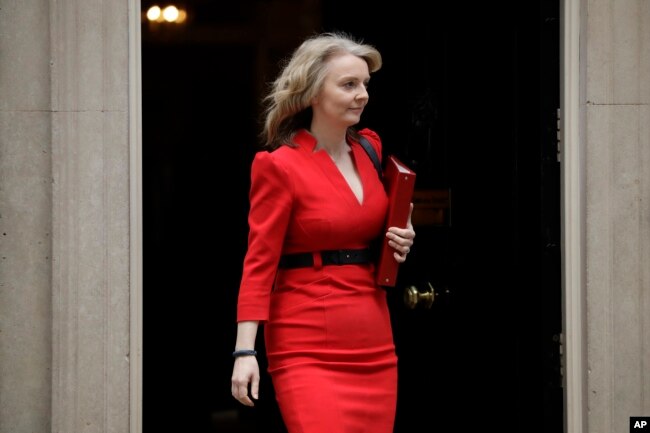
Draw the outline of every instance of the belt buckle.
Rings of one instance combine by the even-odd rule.
[[[338,250],[337,253],[339,264],[348,264],[352,262],[354,260],[350,260],[352,259],[355,252],[350,250]]]

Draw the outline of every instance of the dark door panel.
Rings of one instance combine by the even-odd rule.
[[[559,102],[559,1],[537,1],[471,5],[459,2],[435,2],[431,8],[414,4],[395,13],[410,24],[399,32],[386,31],[376,22],[348,24],[381,49],[386,64],[373,80],[372,109],[363,121],[370,126],[379,125],[386,153],[394,153],[417,172],[415,215],[416,243],[390,295],[396,344],[400,361],[400,389],[396,433],[419,431],[476,431],[477,423],[509,432],[521,431],[562,432],[562,407],[557,339],[561,333],[559,259],[559,166],[556,156],[555,116]],[[423,304],[430,299],[426,295],[414,309],[405,304],[405,292],[415,288],[424,293],[433,289],[435,299],[429,309]]]

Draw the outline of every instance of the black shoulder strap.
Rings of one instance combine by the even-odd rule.
[[[380,161],[377,154],[375,150],[365,137],[361,136],[359,140],[360,143],[364,149],[368,154],[374,165],[380,179],[383,179],[383,173]]]

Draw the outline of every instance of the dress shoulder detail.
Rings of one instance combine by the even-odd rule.
[[[251,176],[254,183],[261,182],[274,185],[278,188],[283,189],[288,188],[292,195],[294,191],[293,179],[282,158],[276,151],[271,152],[267,151],[260,151],[255,154],[251,169]]]
[[[381,142],[381,140],[379,136],[374,130],[368,128],[364,128],[357,132],[359,132],[359,134],[373,141]]]
[[[373,146],[379,157],[382,161],[382,142],[380,137],[375,131],[368,128],[365,128],[358,131],[359,135],[366,138],[371,144]]]

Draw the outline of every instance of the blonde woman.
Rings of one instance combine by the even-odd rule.
[[[269,369],[281,413],[289,433],[392,433],[395,414],[397,387],[397,362],[385,291],[375,283],[372,242],[382,236],[388,236],[396,262],[404,262],[416,236],[409,219],[407,226],[384,229],[388,200],[372,161],[358,142],[363,136],[381,156],[381,138],[370,129],[355,130],[369,98],[368,89],[370,74],[382,67],[381,55],[375,48],[342,34],[327,33],[307,39],[297,49],[280,74],[266,100],[267,106],[263,138],[267,149],[256,154],[252,164],[251,179],[248,250],[244,262],[238,301],[238,323],[232,379],[232,396],[250,407],[259,396],[259,368],[255,354],[255,341],[259,325],[264,324]]]

